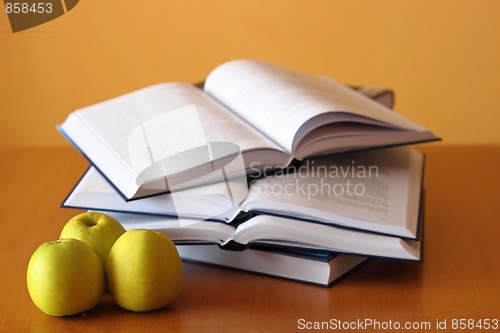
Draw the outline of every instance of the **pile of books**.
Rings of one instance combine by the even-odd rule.
[[[105,212],[114,217],[127,229],[144,228],[162,231],[175,242],[183,260],[228,267],[327,286],[369,258],[422,261],[422,238],[424,199],[423,181],[424,157],[409,144],[439,139],[432,132],[392,111],[393,93],[387,90],[347,87],[329,78],[313,76],[258,61],[236,60],[221,65],[211,72],[202,86],[180,83],[164,83],[145,88],[74,112],[57,128],[92,164],[61,206]]]

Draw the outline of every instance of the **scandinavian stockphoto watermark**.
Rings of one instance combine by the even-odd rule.
[[[302,197],[309,200],[313,198],[325,198],[334,196],[341,197],[361,197],[368,193],[367,184],[372,180],[379,178],[379,169],[377,165],[369,165],[359,164],[353,159],[320,158],[316,160],[312,159],[306,160],[298,166],[295,165],[283,170],[275,170],[267,166],[261,167],[260,163],[256,162],[252,163],[250,168],[253,179],[250,186],[256,195],[288,196]]]
[[[227,205],[221,205],[212,209],[210,218],[214,218],[232,209],[247,196],[248,190],[245,166],[239,146],[235,143],[220,141],[211,141],[207,136],[196,105],[189,105],[160,113],[141,123],[128,134],[128,152],[131,168],[137,176],[137,185],[146,190],[153,192],[170,191],[170,196],[178,216],[189,216],[192,209],[192,203],[185,199],[193,195],[200,196],[217,192],[228,198]],[[196,220],[186,220],[180,219],[181,225],[192,224]]]
[[[78,4],[79,0],[47,0],[43,1],[25,0],[4,0],[5,10],[10,23],[11,28],[14,33],[21,31],[26,30],[53,20],[65,14],[74,8]]]

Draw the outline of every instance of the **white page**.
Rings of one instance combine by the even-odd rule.
[[[291,219],[274,216],[260,215],[238,226],[234,236],[234,240],[243,244],[258,242],[273,244],[280,244],[285,246],[324,249],[336,252],[352,253],[371,256],[375,256],[408,260],[420,260],[420,241],[403,240],[397,237],[384,236],[349,230]]]
[[[133,214],[114,212],[105,212],[109,215],[116,219],[126,230],[139,229],[148,229],[165,233],[171,240],[177,243],[190,242],[203,242],[222,243],[234,234],[235,228],[227,224],[218,222],[200,221],[184,219],[179,219],[172,217],[137,214]]]
[[[289,174],[278,174],[253,182],[247,198],[241,206],[247,209],[278,213],[291,216],[316,219],[344,226],[364,229],[408,237],[415,237],[417,230],[423,156],[411,147],[399,147],[382,150],[377,150],[329,156],[304,161],[301,167],[296,168],[296,172]]]
[[[182,132],[199,131],[199,123],[201,125],[206,142],[230,142],[238,145],[242,151],[251,150],[261,148],[279,149],[280,148],[260,133],[244,123],[241,119],[226,110],[199,89],[189,84],[177,83],[165,83],[142,89],[132,93],[76,111],[79,118],[91,128],[96,136],[101,138],[102,142],[112,147],[109,151],[114,151],[122,161],[131,168],[131,158],[129,148],[129,140],[130,134],[137,130],[140,126],[155,118],[160,116],[167,112],[195,104],[199,118],[194,121],[192,125],[184,123]],[[172,138],[174,147],[179,138]],[[165,157],[165,151],[160,151],[159,156]],[[138,170],[132,170],[134,174],[138,175]],[[142,163],[142,168],[146,167],[146,163]]]
[[[316,116],[337,111],[350,113],[363,117],[368,117],[403,128],[417,130],[425,130],[424,128],[396,114],[386,107],[332,80],[319,78],[281,68],[273,65],[251,60],[238,60],[223,64],[214,70],[208,77],[205,84],[205,91],[215,97],[233,111],[264,133],[290,153],[293,149],[294,139],[301,126]]]
[[[75,207],[88,209],[147,214],[170,215],[194,219],[210,219],[230,222],[240,211],[239,206],[233,201],[239,193],[247,193],[246,182],[233,181],[228,183],[214,183],[177,192],[173,195],[168,193],[131,201],[124,201],[95,168],[91,166],[62,205],[66,207]],[[228,194],[228,186],[232,191]]]

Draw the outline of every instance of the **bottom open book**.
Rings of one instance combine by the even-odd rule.
[[[220,222],[191,220],[172,217],[130,213],[108,212],[106,213],[118,220],[127,229],[148,229],[163,232],[178,245],[216,244],[225,249],[235,249],[240,250],[254,246],[259,246],[330,253],[338,253],[413,261],[422,261],[421,231],[418,239],[410,239],[353,230],[307,221],[263,214],[254,216],[235,225]],[[421,220],[423,219],[423,199],[419,215]],[[423,226],[422,220],[418,225]]]
[[[345,229],[322,224],[269,215],[259,215],[252,217],[236,226],[214,221],[192,221],[171,217],[129,213],[107,212],[121,223],[127,230],[132,229],[144,228],[163,232],[176,243],[181,258],[185,261],[221,266],[324,286],[328,286],[369,258],[378,257],[421,262],[423,250],[422,242],[423,232],[419,232],[419,239],[410,239]],[[420,225],[423,229],[424,203],[423,191],[420,207]]]

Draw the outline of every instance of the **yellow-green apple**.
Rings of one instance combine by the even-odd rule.
[[[109,291],[115,302],[124,309],[139,312],[154,310],[162,308],[174,302],[180,293],[182,282],[182,270],[181,261],[177,249],[171,240],[164,233],[143,229],[127,230],[115,243],[110,251],[106,265],[106,273]]]
[[[122,225],[114,218],[106,214],[98,212],[86,212],[77,215],[72,218],[66,223],[61,232],[60,238],[72,238],[80,240],[84,242],[92,248],[96,252],[100,259],[104,268],[110,250],[114,243],[125,231]]]
[[[35,251],[30,259],[27,270],[27,286],[31,298],[38,308],[49,315],[62,316],[78,314],[89,310],[98,304],[104,292],[105,284],[105,274],[100,260],[95,252],[84,242],[74,239],[61,239],[56,241],[44,243]]]

